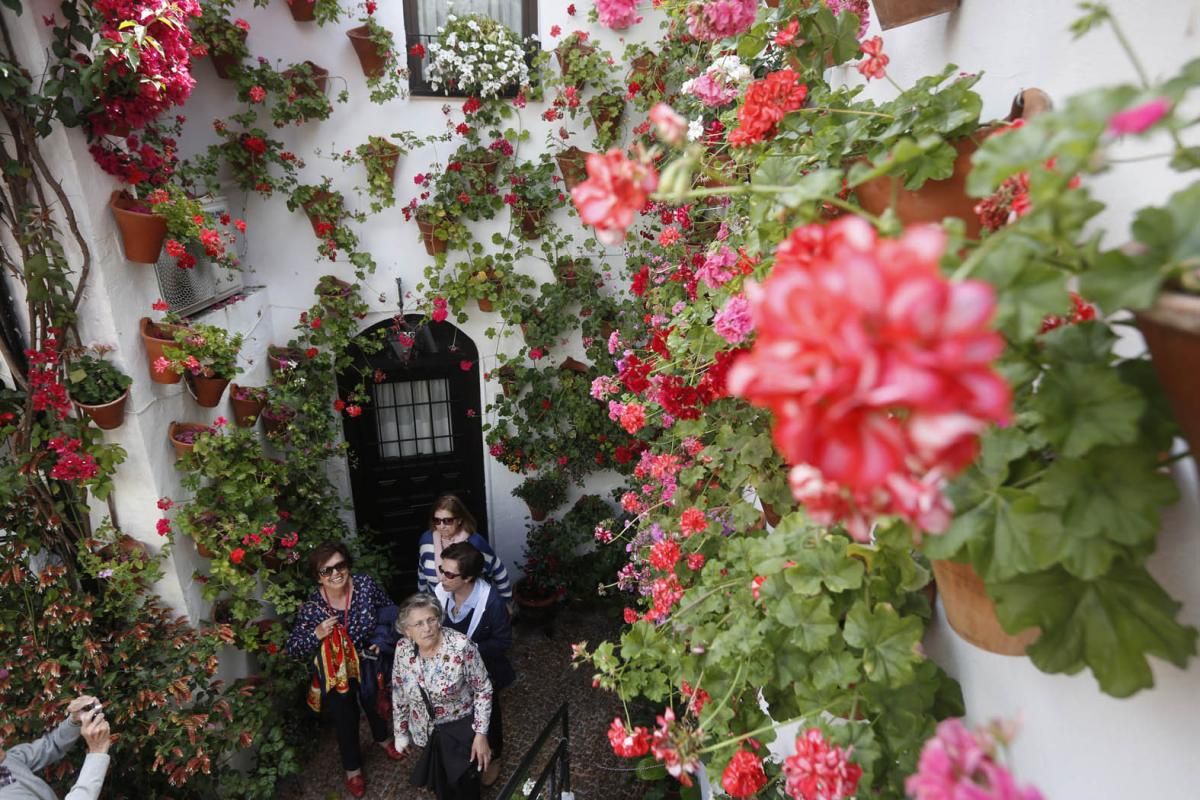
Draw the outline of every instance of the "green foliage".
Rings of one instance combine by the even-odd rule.
[[[163,346],[163,355],[170,363],[168,368],[180,375],[188,373],[199,376],[232,379],[241,371],[237,363],[237,357],[243,342],[242,334],[232,334],[217,326],[198,323],[172,331],[176,346],[167,345]]]
[[[512,490],[512,495],[526,502],[530,508],[546,512],[554,511],[566,500],[567,480],[564,474],[557,470],[529,477]]]
[[[86,405],[102,405],[115,401],[132,384],[132,379],[119,370],[116,366],[104,359],[104,352],[94,347],[95,355],[85,352],[71,361],[67,374],[69,392],[74,401]]]

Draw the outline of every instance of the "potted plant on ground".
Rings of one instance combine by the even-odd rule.
[[[568,536],[568,531],[560,520],[550,520],[539,525],[531,526],[526,539],[524,550],[524,562],[520,565],[523,573],[522,577],[514,586],[513,596],[520,609],[519,619],[537,625],[550,625],[566,592],[567,581],[566,572],[573,557],[577,542]]]
[[[175,345],[163,346],[163,356],[155,365],[155,369],[162,371],[170,370],[185,376],[198,404],[210,408],[216,407],[227,385],[241,370],[237,363],[237,356],[243,341],[241,333],[232,335],[223,328],[205,324],[197,324],[188,329],[174,331]]]
[[[549,512],[555,510],[565,501],[567,492],[567,480],[563,472],[556,471],[528,477],[512,491],[512,495],[525,501],[529,509],[531,518],[535,521],[543,521]]]
[[[101,429],[108,430],[116,429],[122,424],[131,378],[103,357],[114,348],[108,346],[94,345],[70,360],[67,374],[69,395],[78,408],[85,412]]]

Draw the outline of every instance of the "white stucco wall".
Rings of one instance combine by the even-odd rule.
[[[1089,673],[1071,677],[1042,675],[1026,659],[994,656],[968,646],[939,621],[927,642],[928,651],[962,682],[971,720],[1022,715],[1025,725],[1013,752],[1018,773],[1055,800],[1198,797],[1187,766],[1200,742],[1200,661],[1184,671],[1156,662],[1157,688],[1121,702],[1102,695]],[[179,386],[153,385],[147,377],[136,323],[159,294],[148,268],[124,262],[105,200],[116,184],[94,167],[78,132],[58,133],[46,143],[48,157],[61,169],[95,262],[81,324],[85,340],[118,345],[117,360],[135,380],[125,427],[108,435],[130,453],[118,476],[115,501],[124,530],[157,546],[155,499],[180,494],[165,428],[171,419],[208,421],[227,411],[198,409]],[[1074,43],[1066,29],[1078,11],[1066,0],[1011,0],[1002,4],[965,0],[959,12],[883,33],[890,75],[903,86],[949,62],[986,75],[978,87],[985,100],[985,116],[1003,116],[1017,90],[1036,85],[1058,98],[1092,86],[1133,79],[1133,73],[1107,29]],[[308,162],[302,179],[311,183],[328,174],[352,204],[362,175],[311,153],[353,147],[372,135],[406,129],[424,133],[441,130],[444,99],[412,98],[373,106],[345,32],[354,21],[323,27],[293,22],[282,0],[260,9],[244,3],[240,12],[251,24],[250,51],[289,62],[311,58],[346,80],[353,97],[327,121],[274,132]],[[350,278],[350,265],[315,261],[315,242],[305,217],[287,212],[283,201],[229,196],[250,224],[246,283],[264,287],[221,314],[224,323],[251,336],[244,354],[247,384],[265,380],[265,345],[286,340],[297,313],[308,306],[317,277],[329,272]],[[399,207],[417,191],[411,178],[433,159],[444,162],[451,146],[441,145],[402,159],[397,178],[397,208],[383,212],[360,229],[363,245],[375,255],[380,270],[366,281],[372,309],[364,328],[396,311],[395,278],[414,288],[429,260],[418,240],[415,224],[404,222]],[[1183,620],[1200,626],[1200,491],[1192,461],[1173,469],[1185,497],[1168,514],[1150,570],[1184,606]],[[1192,0],[1117,0],[1112,4],[1152,76],[1162,76],[1199,52],[1200,4]],[[1111,206],[1101,220],[1113,242],[1125,239],[1131,210],[1166,195],[1185,181],[1157,161],[1123,166],[1093,184]],[[526,520],[524,505],[508,494],[519,478],[489,458],[486,478],[492,539],[511,568],[520,560]],[[185,151],[202,141],[212,118],[229,114],[229,87],[201,60],[195,69],[200,84],[185,111],[190,119]],[[169,602],[196,615],[207,611],[189,577],[204,562],[184,546],[178,550],[160,589]],[[21,18],[8,17],[29,58],[45,44],[39,17],[55,10],[51,0],[36,0]],[[499,322],[495,314],[474,313],[463,329],[477,343],[485,372],[511,340],[489,341],[483,331]],[[585,27],[586,0],[572,20],[564,2],[543,2],[538,27],[550,47],[550,26]],[[538,118],[543,107],[532,103],[521,115],[531,135],[518,157],[531,158],[544,143],[549,126]],[[380,3],[378,17],[403,42],[401,3]],[[631,38],[656,39],[658,28],[649,20],[630,32]],[[496,222],[475,230],[481,242],[508,220],[504,211]],[[616,54],[622,47],[615,35],[603,31],[599,40]],[[581,354],[578,341],[552,354],[555,359]],[[892,87],[877,81],[868,91],[890,97]],[[834,78],[860,81],[853,69],[839,69]],[[485,385],[479,407],[484,407],[495,387]],[[541,264],[532,267],[541,280],[550,276]],[[1135,152],[1155,152],[1152,143]]]

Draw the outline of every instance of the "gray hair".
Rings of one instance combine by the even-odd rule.
[[[443,611],[440,601],[432,594],[424,592],[418,592],[405,599],[400,605],[395,624],[395,631],[403,636],[409,615],[413,612],[422,609],[428,609],[433,611],[439,621],[443,618]]]

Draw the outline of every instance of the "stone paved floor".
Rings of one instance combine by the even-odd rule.
[[[552,639],[541,630],[517,625],[512,659],[520,679],[503,694],[506,750],[501,776],[493,787],[483,789],[483,800],[493,800],[544,725],[564,700],[569,701],[572,788],[578,800],[640,800],[644,786],[623,769],[629,765],[613,755],[604,732],[621,707],[616,696],[591,688],[590,671],[570,667],[570,644],[584,639],[593,645],[619,630],[610,613],[565,609],[556,623]],[[322,730],[319,750],[301,778],[279,788],[276,800],[339,800],[351,797],[343,788],[343,780],[332,730]],[[410,787],[407,781],[416,757],[411,755],[402,762],[391,762],[372,744],[364,721],[361,733],[368,785],[366,797],[381,800],[433,800],[434,794]]]

